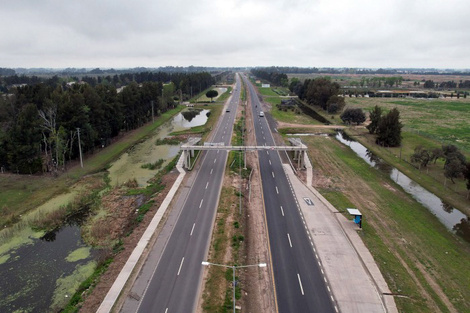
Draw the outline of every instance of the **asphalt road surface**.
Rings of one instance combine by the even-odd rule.
[[[201,263],[206,257],[210,241],[212,229],[221,188],[227,157],[227,152],[222,150],[209,151],[203,155],[202,164],[192,187],[156,268],[151,278],[137,310],[139,312],[158,312],[167,313],[194,312],[196,308],[203,270]],[[228,107],[231,112],[224,112],[212,142],[224,142],[227,146],[230,142],[235,116],[240,94],[240,80],[237,74],[235,89]]]
[[[269,238],[272,259],[278,311],[282,313],[289,312],[293,313],[302,312],[335,312],[332,295],[325,283],[324,276],[319,266],[313,245],[308,237],[305,224],[296,204],[290,185],[282,167],[280,156],[275,150],[258,151]],[[275,146],[274,140],[265,116],[260,118],[261,105],[253,86],[247,79],[243,78],[250,91],[251,103],[254,119],[254,123],[257,145]]]

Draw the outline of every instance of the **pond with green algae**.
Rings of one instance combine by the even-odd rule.
[[[81,282],[92,274],[96,266],[95,258],[96,252],[85,244],[81,238],[79,223],[72,221],[70,223],[49,233],[37,232],[25,228],[9,241],[0,245],[0,291],[0,312],[48,312],[55,311],[65,306]]]
[[[141,166],[148,163],[153,163],[160,159],[165,160],[161,167],[166,166],[178,153],[180,148],[179,145],[156,145],[155,142],[168,137],[170,133],[179,131],[198,126],[203,125],[207,122],[210,110],[204,109],[191,109],[185,110],[178,114],[171,120],[161,126],[146,140],[136,145],[131,149],[122,155],[118,160],[113,163],[109,169],[109,177],[113,186],[120,185],[135,179],[140,187],[145,187],[148,181],[156,175],[159,169],[151,170]]]

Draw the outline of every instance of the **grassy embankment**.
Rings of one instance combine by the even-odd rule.
[[[231,151],[228,158],[225,182],[221,194],[209,253],[209,261],[213,263],[232,265],[233,264],[238,264],[244,247],[243,245],[245,228],[244,217],[238,215],[240,198],[244,204],[245,200],[239,190],[240,176],[238,175],[240,166],[243,166],[243,155],[239,152]],[[210,266],[208,270],[208,274],[203,293],[203,310],[206,312],[231,312],[233,307],[232,296],[232,284],[233,274],[232,269]],[[232,145],[241,145],[243,141],[242,136],[242,129],[245,120],[244,115],[244,111],[242,111],[242,115],[235,125],[232,141]],[[242,297],[241,290],[241,285],[237,283],[236,290],[236,299],[238,300]],[[251,169],[242,169],[242,177],[247,178]],[[243,88],[242,93],[242,102],[245,94]]]
[[[368,164],[355,155],[355,153],[332,138],[318,137],[305,138],[314,167],[319,172],[319,176],[328,179],[318,190],[336,207],[343,213],[347,207],[357,207],[363,212],[365,219],[361,236],[373,255],[393,292],[401,296],[395,298],[400,312],[430,312],[434,311],[449,312],[449,302],[460,312],[470,311],[470,246],[451,233],[425,208],[415,201],[386,175],[370,168]]]
[[[70,169],[65,173],[55,178],[48,175],[39,176],[17,175],[0,176],[0,220],[0,227],[13,224],[18,221],[20,216],[50,199],[60,194],[68,192],[70,186],[83,176],[98,172],[106,168],[108,164],[116,159],[125,151],[133,145],[142,140],[158,127],[168,120],[185,107],[180,106],[172,110],[166,112],[159,117],[155,123],[149,123],[140,128],[126,134],[117,142],[92,155],[85,156],[83,169],[77,165]]]

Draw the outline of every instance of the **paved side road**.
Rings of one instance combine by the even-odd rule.
[[[305,226],[308,230],[310,240],[321,263],[321,269],[327,278],[340,311],[345,313],[376,312],[398,312],[393,297],[389,295],[390,291],[372,256],[356,232],[358,228],[352,221],[347,219],[341,214],[323,197],[312,187],[307,187],[294,173],[290,166],[284,164],[284,168],[289,180],[305,222]]]

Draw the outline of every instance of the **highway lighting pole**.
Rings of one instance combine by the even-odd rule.
[[[241,156],[239,159],[239,170],[240,182],[239,199],[239,213],[241,216],[242,206],[242,178],[241,161]],[[242,154],[242,151],[240,151],[240,154]]]
[[[243,265],[239,266],[233,265],[232,266],[228,265],[218,264],[205,261],[202,261],[202,265],[206,266],[210,266],[210,265],[228,268],[231,268],[233,273],[233,312],[236,313],[236,301],[235,292],[236,288],[235,283],[236,283],[235,278],[236,278],[235,274],[235,270],[238,268],[254,267],[257,266],[261,268],[263,268],[267,266],[267,264],[265,263],[261,263],[249,265]]]

